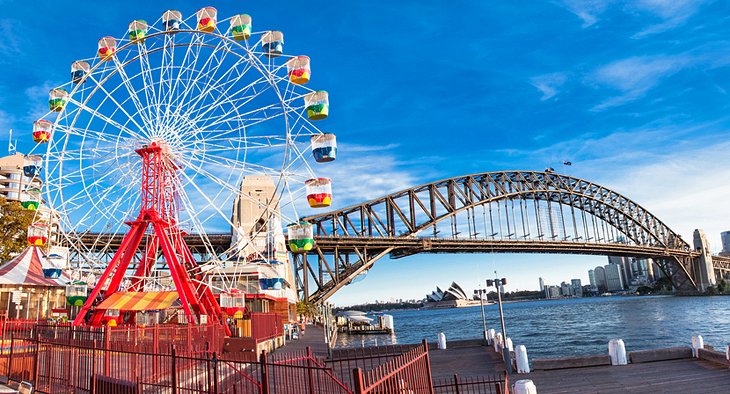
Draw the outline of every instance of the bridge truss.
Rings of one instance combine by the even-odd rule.
[[[307,254],[295,255],[296,278],[301,299],[316,302],[324,301],[341,288],[372,267],[375,262],[387,255],[395,259],[419,253],[557,253],[629,256],[653,259],[678,290],[697,290],[698,267],[697,262],[698,252],[650,212],[625,196],[593,182],[551,172],[505,171],[477,174],[447,179],[401,191],[362,204],[303,219],[314,225],[317,249]]]

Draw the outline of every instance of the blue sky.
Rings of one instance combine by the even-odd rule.
[[[551,165],[561,172],[563,159],[574,162],[567,172],[613,188],[643,205],[688,240],[697,226],[706,230],[714,251],[720,251],[719,232],[729,229],[730,161],[729,148],[730,6],[727,2],[694,0],[576,1],[487,2],[483,1],[428,2],[421,1],[323,2],[304,7],[301,2],[92,2],[80,7],[78,2],[25,2],[0,0],[3,11],[0,21],[0,143],[4,148],[11,127],[22,151],[31,149],[30,124],[45,104],[47,89],[67,80],[71,61],[92,55],[99,37],[107,35],[121,36],[132,19],[156,20],[166,8],[178,8],[187,16],[206,4],[217,7],[221,16],[244,12],[252,15],[255,30],[279,29],[285,32],[285,51],[311,56],[315,85],[328,90],[333,107],[326,128],[338,134],[341,149],[338,160],[326,171],[335,180],[336,208],[427,182],[470,173],[510,169],[541,170]],[[419,256],[398,260],[381,260],[364,281],[344,288],[332,301],[342,304],[378,299],[421,297],[437,285],[446,286],[454,279],[470,290],[495,269],[512,280],[512,289],[537,289],[538,275],[551,284],[577,277],[587,281],[587,269],[605,263],[605,258],[588,256],[504,255]]]

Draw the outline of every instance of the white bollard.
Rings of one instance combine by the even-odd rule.
[[[510,352],[514,351],[513,344],[511,338],[507,337],[506,342],[506,347]]]
[[[439,333],[438,336],[438,349],[441,350],[445,350],[446,348],[446,337],[444,333]]]
[[[496,333],[493,341],[494,347],[495,352],[500,353],[501,353],[502,343],[502,334],[500,333]]]
[[[495,335],[495,330],[490,328],[487,332],[488,345],[492,346],[494,341]]]
[[[622,339],[610,339],[608,346],[609,354],[611,361],[611,365],[628,365],[626,351],[624,343]]]
[[[618,361],[618,365],[627,365],[628,361],[627,354],[624,342],[622,339],[618,339],[617,341],[616,356]]]
[[[524,380],[519,380],[515,382],[514,386],[514,390],[513,390],[515,394],[537,394],[537,390],[535,385],[532,380],[528,379],[522,379]]]
[[[729,344],[726,348],[726,359],[728,362],[729,365],[730,363],[730,346]]]
[[[704,348],[703,336],[699,335],[693,335],[691,341],[692,345],[693,357],[698,359],[699,355],[699,354],[698,350]]]
[[[529,361],[526,348],[524,345],[517,345],[515,353],[516,354],[517,372],[519,374],[526,373],[530,373]]]

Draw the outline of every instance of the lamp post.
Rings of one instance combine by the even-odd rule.
[[[483,289],[479,288],[474,290],[474,295],[479,297],[483,324],[483,338],[485,346],[488,344],[487,332],[485,314],[483,299],[485,294],[487,293],[487,289]]]
[[[503,286],[507,284],[507,279],[497,277],[497,273],[495,270],[495,280],[488,279],[486,280],[487,287],[494,286],[497,291],[498,302],[500,318],[502,333],[503,340],[502,345],[502,352],[504,360],[507,373],[512,373],[512,368],[511,355],[509,350],[506,345],[506,341],[507,339],[502,305],[501,290]]]

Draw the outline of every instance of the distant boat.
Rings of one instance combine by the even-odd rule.
[[[336,313],[335,316],[341,317],[360,316],[364,316],[368,314],[365,312],[353,310],[348,310],[346,311],[341,311]]]

